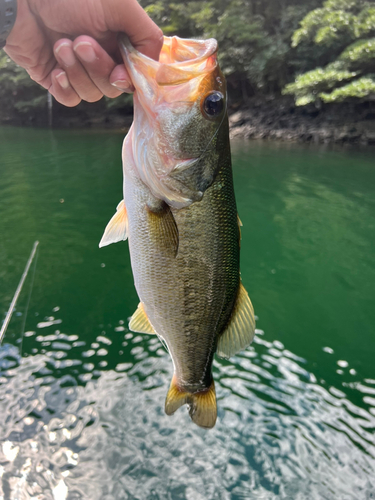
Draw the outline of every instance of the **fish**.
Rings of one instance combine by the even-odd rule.
[[[165,414],[170,415],[186,403],[192,422],[206,429],[214,427],[217,419],[217,407],[212,365],[215,353],[220,357],[228,358],[246,348],[253,340],[255,329],[254,309],[240,277],[240,220],[238,216],[234,191],[229,136],[226,81],[217,61],[218,44],[215,39],[199,40],[165,36],[159,60],[155,61],[136,50],[125,36],[118,41],[125,65],[134,86],[134,117],[132,125],[124,140],[122,153],[124,181],[124,196],[104,232],[99,247],[128,239],[134,281],[140,302],[129,323],[130,331],[158,336],[169,352],[173,362],[174,372],[165,403]]]

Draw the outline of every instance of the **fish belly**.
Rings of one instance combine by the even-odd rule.
[[[162,218],[155,217],[150,209],[157,201],[139,178],[131,171],[125,173],[125,202],[128,216],[130,257],[136,289],[149,320],[157,334],[165,340],[172,358],[179,387],[190,392],[197,392],[208,388],[212,381],[211,366],[218,336],[222,333],[230,317],[239,286],[239,233],[232,181],[232,173],[229,165],[219,173],[214,183],[205,193],[202,200],[180,210],[167,208],[169,220],[175,223],[177,230],[177,240],[162,228]]]

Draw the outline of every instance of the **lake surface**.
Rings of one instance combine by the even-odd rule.
[[[97,244],[122,195],[121,134],[110,132],[51,131],[1,128],[0,139],[0,317],[4,318],[35,240],[40,241],[36,268],[32,267],[0,351],[0,500],[115,500],[330,499],[375,499],[375,149],[340,149],[262,142],[233,143],[234,175],[239,214],[242,221],[241,273],[258,317],[256,338],[250,348],[228,361],[215,359],[214,372],[218,403],[218,422],[209,432],[193,425],[184,406],[172,418],[164,415],[164,401],[172,373],[172,361],[156,337],[130,333],[126,322],[139,304],[133,284],[127,242],[100,249]],[[29,290],[34,283],[22,341]]]

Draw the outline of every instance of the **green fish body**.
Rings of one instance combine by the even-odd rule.
[[[143,333],[156,334],[164,341],[173,360],[174,374],[165,405],[166,414],[173,414],[182,404],[188,404],[190,416],[196,424],[206,428],[213,427],[216,421],[216,399],[211,367],[215,352],[224,357],[228,357],[249,345],[253,338],[255,325],[252,305],[240,279],[239,264],[240,242],[240,223],[237,213],[233,184],[224,80],[216,62],[216,47],[211,40],[208,48],[201,42],[164,37],[169,59],[166,63],[157,63],[136,52],[126,44],[123,49],[125,63],[136,87],[134,122],[124,142],[123,154],[124,176],[124,199],[106,229],[100,246],[128,238],[134,280],[140,303],[129,324],[131,330]],[[183,68],[188,75],[181,75],[181,62],[170,62],[170,58],[186,57],[186,47],[190,49],[189,43],[194,44],[195,55],[209,63]],[[145,95],[150,94],[150,80],[156,112]],[[136,71],[145,73],[147,78],[137,78]],[[174,93],[178,99],[168,97]]]

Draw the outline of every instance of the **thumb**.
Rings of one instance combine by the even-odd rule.
[[[105,21],[110,31],[115,32],[124,32],[128,37],[133,46],[139,51],[151,58],[158,60],[163,43],[163,35],[162,31],[151,19],[136,0],[102,0],[102,5]]]

